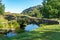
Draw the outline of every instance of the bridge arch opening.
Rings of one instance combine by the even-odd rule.
[[[26,25],[26,26],[24,30],[27,31],[32,31],[37,28],[38,28],[38,25],[34,24],[30,24]]]

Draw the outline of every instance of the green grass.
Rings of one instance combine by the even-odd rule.
[[[0,37],[0,40],[60,40],[60,25],[46,25],[44,26],[43,26],[33,30],[33,31],[30,32],[26,32],[17,34],[17,36],[11,37]]]

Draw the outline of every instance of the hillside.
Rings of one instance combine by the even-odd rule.
[[[41,5],[36,5],[38,6],[35,6],[28,8],[24,10],[23,10],[22,14],[29,15],[29,16],[41,18],[42,16],[41,12],[40,14]]]

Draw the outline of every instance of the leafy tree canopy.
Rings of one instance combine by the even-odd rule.
[[[4,13],[5,7],[1,2],[3,1],[1,0],[0,1],[0,15]]]
[[[60,0],[43,0],[43,4],[42,13],[45,18],[59,18],[60,16]]]

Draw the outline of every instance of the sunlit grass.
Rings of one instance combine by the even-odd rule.
[[[30,32],[28,32],[20,33],[13,37],[1,37],[0,40],[60,40],[60,25],[47,25],[40,27]]]

